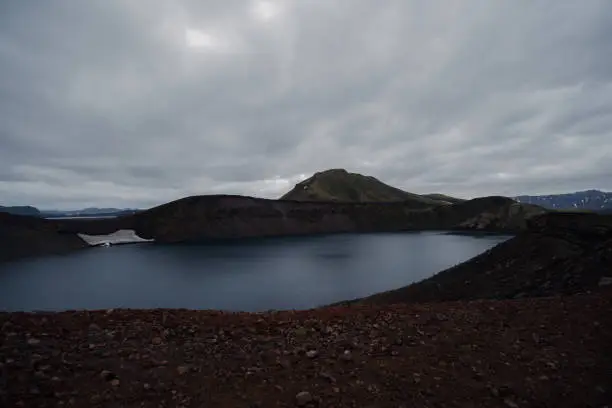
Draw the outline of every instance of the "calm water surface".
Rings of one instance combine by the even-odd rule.
[[[0,310],[49,310],[123,308],[180,308],[261,311],[269,309],[303,309],[389,290],[426,278],[439,271],[476,255],[509,238],[501,236],[472,237],[427,232],[422,233],[354,234],[291,238],[266,239],[213,245],[176,245],[142,244],[89,249],[68,254],[21,261],[0,265]]]

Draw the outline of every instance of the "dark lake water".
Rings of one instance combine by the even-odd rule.
[[[64,255],[26,260],[0,265],[0,310],[53,310],[119,308],[180,308],[261,311],[271,309],[305,309],[397,288],[422,279],[481,253],[508,238],[503,236],[465,236],[426,232],[422,233],[352,234],[290,238],[265,239],[210,245],[177,245],[143,244],[93,248]]]

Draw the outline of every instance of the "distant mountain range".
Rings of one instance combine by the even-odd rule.
[[[600,212],[612,212],[612,192],[604,192],[597,190],[588,190],[571,193],[548,195],[529,196],[525,195],[513,197],[514,200],[521,203],[537,205],[548,209],[563,210],[584,210]]]
[[[65,217],[91,217],[108,216],[112,216],[129,215],[141,211],[137,209],[129,209],[107,208],[97,208],[93,207],[79,210],[62,211],[60,210],[42,210],[41,215],[48,218]]]
[[[23,215],[43,217],[48,218],[71,217],[88,217],[111,216],[129,215],[141,211],[136,209],[99,208],[89,208],[78,210],[70,210],[66,211],[58,210],[40,210],[32,206],[0,206],[0,212],[4,212],[17,215]]]

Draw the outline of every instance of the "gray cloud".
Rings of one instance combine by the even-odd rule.
[[[550,0],[528,1],[357,1],[169,1],[130,2],[111,0],[78,3],[61,0],[50,3],[5,2],[0,8],[0,203],[69,208],[88,206],[149,206],[190,194],[231,193],[275,198],[312,172],[339,166],[373,176],[416,193],[439,192],[466,197],[494,194],[506,195],[560,192],[591,188],[612,190],[612,72],[612,5],[606,0],[583,2]]]

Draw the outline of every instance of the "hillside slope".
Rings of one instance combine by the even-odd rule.
[[[420,196],[434,200],[446,202],[452,204],[456,204],[467,201],[466,199],[459,198],[450,196],[443,194],[437,193],[434,193],[430,194],[425,194]]]
[[[13,260],[26,257],[63,253],[89,246],[74,233],[70,232],[59,232],[58,225],[52,222],[41,218],[30,216],[23,216],[6,213],[0,213],[0,262]]]
[[[476,257],[415,284],[355,301],[357,303],[413,303],[439,301],[470,300],[488,298],[503,299],[579,293],[595,289],[604,282],[612,282],[612,217],[593,214],[559,213],[550,213],[530,219],[528,230]]]
[[[527,219],[544,211],[538,207],[527,208],[505,197],[487,197],[471,200],[455,205],[442,205],[416,210],[413,202],[362,203],[280,201],[260,199],[250,197],[218,195],[189,197],[148,210],[124,219],[124,229],[134,229],[139,236],[163,242],[182,242],[203,239],[214,239],[277,236],[348,232],[379,232],[417,230],[445,230],[456,229],[467,230],[515,232],[525,228]]]
[[[40,211],[36,208],[31,206],[0,206],[0,212],[2,212],[17,215],[39,216],[41,215]]]
[[[388,185],[371,176],[366,176],[356,173],[350,173],[343,169],[332,169],[327,171],[317,172],[311,177],[299,183],[290,191],[281,197],[281,200],[314,201],[357,202],[381,202],[404,201],[412,203],[415,208],[423,208],[447,204],[447,202],[407,192]]]

